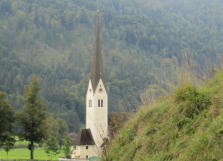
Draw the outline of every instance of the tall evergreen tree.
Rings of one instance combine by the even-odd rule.
[[[25,140],[29,142],[28,148],[30,151],[30,157],[32,161],[34,158],[34,143],[40,143],[47,139],[48,135],[47,120],[47,115],[46,110],[47,110],[46,106],[44,106],[41,98],[39,95],[40,89],[39,82],[39,78],[35,77],[33,77],[31,83],[25,87],[24,104],[24,106],[18,114],[18,120],[19,124],[21,127],[21,131],[19,132],[19,136],[21,140]]]
[[[14,142],[13,133],[13,127],[15,119],[14,112],[14,110],[7,100],[6,98],[6,94],[0,91],[0,147],[3,146],[8,143],[9,140],[11,140],[10,143],[12,143]]]

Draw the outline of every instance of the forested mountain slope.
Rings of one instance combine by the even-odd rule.
[[[129,120],[112,142],[108,147],[105,152],[103,160],[110,161],[190,161],[194,160],[199,161],[218,160],[222,160],[223,156],[222,150],[223,142],[223,130],[222,126],[223,120],[223,93],[221,92],[223,89],[222,83],[223,79],[223,71],[217,74],[215,78],[208,82],[204,87],[199,89],[189,84],[184,84],[181,88],[177,89],[175,93],[168,97],[161,100],[155,106],[146,106],[139,110],[133,119]]]
[[[93,0],[89,1],[77,0],[0,0],[0,90],[7,92],[11,102],[17,110],[23,105],[24,86],[29,80],[32,75],[38,75],[41,79],[42,95],[50,111],[68,121],[70,130],[77,130],[85,120],[85,95],[90,69],[91,57],[94,51],[95,27],[97,5],[101,9],[102,47],[104,56],[105,78],[109,91],[109,111],[136,111],[138,105],[142,103],[142,95],[144,101],[150,99],[151,95],[161,95],[173,85],[177,85],[178,74],[182,72],[181,68],[184,55],[191,60],[190,69],[199,77],[207,76],[213,64],[219,65],[222,61],[223,47],[223,21],[222,17],[223,5],[220,0],[184,0],[177,2],[170,0],[163,1],[151,0],[122,0],[118,1],[108,0],[99,1]]]

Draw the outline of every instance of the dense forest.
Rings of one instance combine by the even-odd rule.
[[[122,0],[118,1],[110,0],[92,1],[74,0],[1,0],[0,5],[0,90],[7,93],[11,104],[18,110],[23,106],[24,85],[28,84],[33,75],[40,77],[42,97],[50,112],[66,120],[71,131],[77,131],[85,123],[85,98],[92,57],[94,50],[96,15],[97,8],[101,9],[102,48],[104,57],[105,79],[108,87],[109,97],[109,112],[136,112],[139,104],[151,102],[158,95],[164,95],[173,86],[178,85],[179,74],[183,72],[184,59],[189,60],[187,66],[198,79],[209,77],[210,71],[221,63],[223,54],[223,18],[223,3],[219,0],[184,0],[180,1],[168,0]]]

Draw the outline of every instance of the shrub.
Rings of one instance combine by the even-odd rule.
[[[134,140],[135,135],[136,137],[136,132],[137,126],[135,126],[137,125],[133,126],[133,128],[129,128],[125,130],[124,129],[121,133],[123,137],[120,138],[120,142],[122,146],[124,146],[131,142],[133,140]]]
[[[200,113],[202,111],[208,108],[211,104],[211,98],[209,94],[210,93],[200,91],[196,88],[195,87],[187,86],[188,87],[178,89],[175,96],[175,102],[178,106],[178,108],[179,112],[183,114],[187,117],[192,118],[196,115]]]

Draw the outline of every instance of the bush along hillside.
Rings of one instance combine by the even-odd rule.
[[[170,160],[179,161],[216,161],[223,160],[223,91],[223,72],[220,72],[202,88],[197,88],[191,85],[182,85],[182,87],[176,90],[176,92],[167,98],[164,99],[152,107],[142,107],[133,119],[129,120],[124,127],[120,131],[108,147],[104,153],[103,160],[108,161],[166,161]]]

